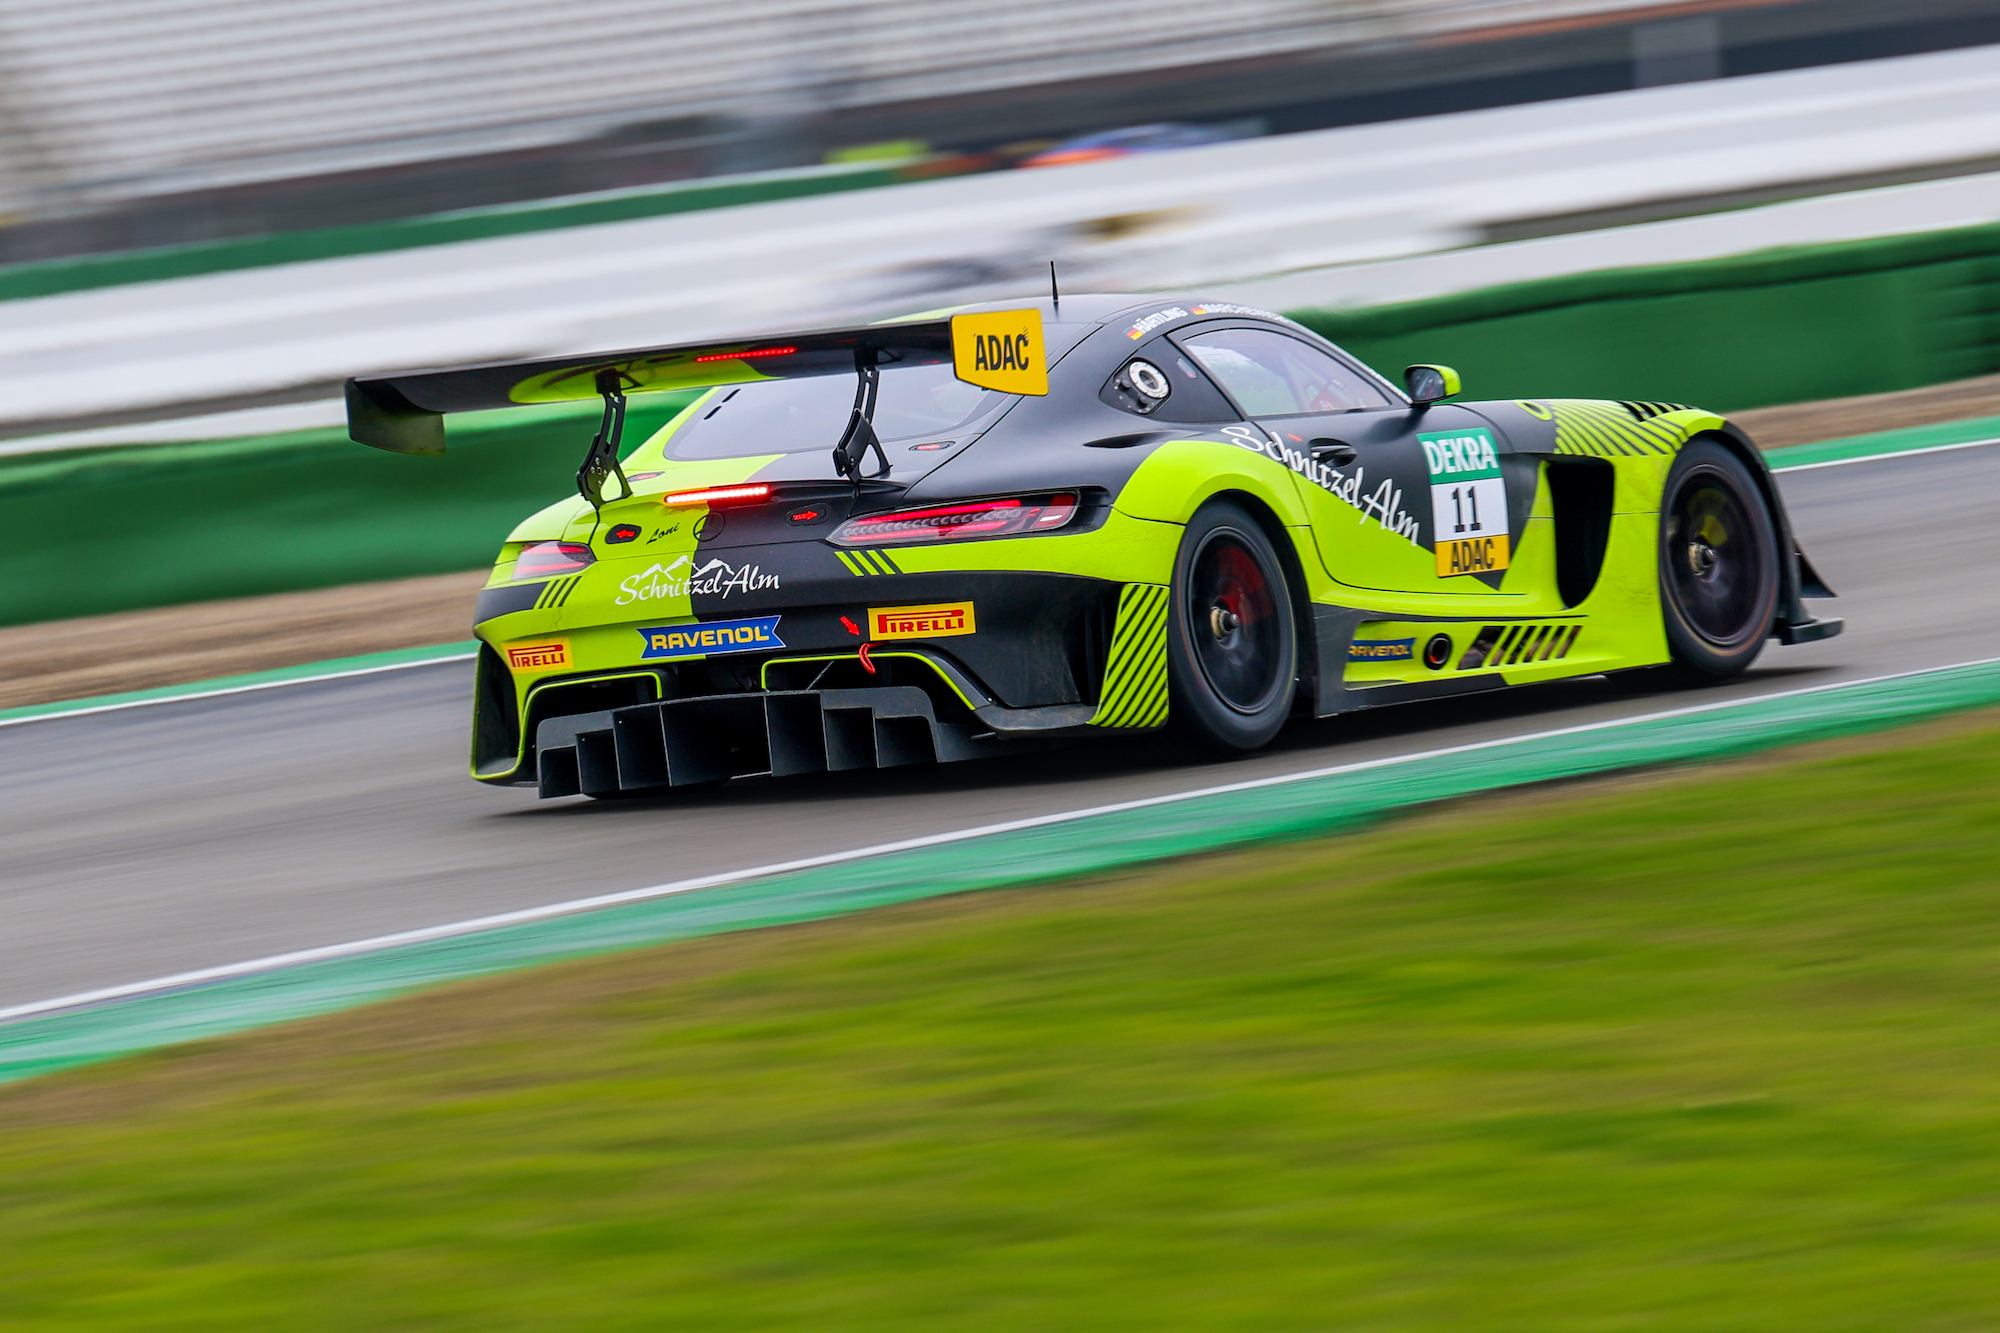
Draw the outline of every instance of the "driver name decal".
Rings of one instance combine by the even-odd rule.
[[[1431,482],[1434,547],[1439,577],[1492,573],[1509,568],[1510,538],[1506,491],[1492,434],[1483,427],[1456,431],[1418,434]]]

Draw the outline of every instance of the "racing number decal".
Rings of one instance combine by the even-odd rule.
[[[1419,433],[1431,484],[1434,546],[1439,577],[1488,573],[1507,569],[1510,557],[1510,537],[1507,498],[1492,433],[1480,427],[1454,432]]]

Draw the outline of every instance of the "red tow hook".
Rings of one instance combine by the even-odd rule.
[[[859,660],[864,669],[871,674],[875,674],[877,670],[871,659],[872,643],[863,643],[859,649]]]

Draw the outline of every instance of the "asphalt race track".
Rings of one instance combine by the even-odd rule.
[[[1412,705],[1295,726],[1269,751],[1231,763],[1175,766],[1139,749],[1072,748],[1025,759],[776,782],[740,782],[697,796],[651,803],[538,802],[530,791],[481,788],[464,775],[471,665],[463,662],[0,728],[0,1007],[482,915],[1046,813],[1748,695],[2000,657],[2000,527],[1991,517],[2000,489],[2000,445],[1800,471],[1781,478],[1803,543],[1841,599],[1815,607],[1848,620],[1843,638],[1786,649],[1773,644],[1746,678],[1715,690],[1663,693],[1644,675],[1559,684],[1444,704]]]

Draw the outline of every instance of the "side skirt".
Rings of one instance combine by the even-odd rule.
[[[1482,693],[1532,681],[1594,675],[1635,665],[1581,654],[1572,664],[1568,657],[1586,631],[1583,616],[1538,617],[1385,615],[1381,612],[1315,604],[1313,630],[1318,669],[1313,715],[1321,718],[1369,707]],[[1349,671],[1358,661],[1376,664],[1356,655],[1357,631],[1368,622],[1412,628],[1434,626],[1452,640],[1444,665],[1434,669],[1424,663],[1426,636],[1420,632],[1405,637],[1358,640],[1364,649],[1376,644],[1402,672],[1400,679],[1354,682]]]

